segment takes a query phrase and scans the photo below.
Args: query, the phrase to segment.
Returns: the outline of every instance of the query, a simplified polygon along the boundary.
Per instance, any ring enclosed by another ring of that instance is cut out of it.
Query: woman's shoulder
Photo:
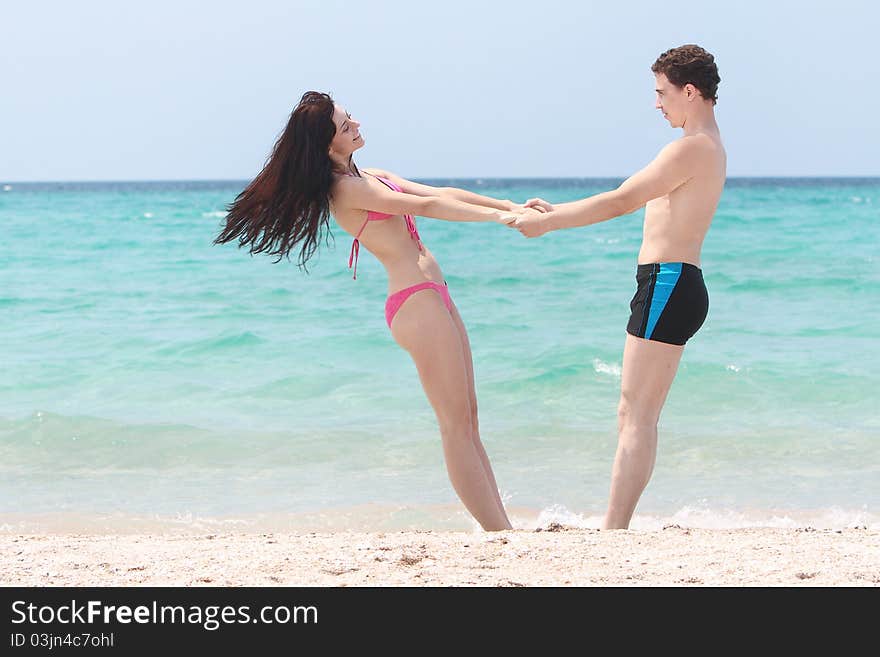
[[[362,171],[371,175],[379,177],[388,178],[394,175],[386,170],[371,167],[367,168],[361,169]]]
[[[331,187],[331,195],[336,195],[347,190],[355,189],[365,184],[365,181],[361,178],[353,175],[341,174],[336,174]]]
[[[366,201],[375,193],[373,189],[366,178],[351,175],[335,175],[330,192],[330,203],[334,210],[338,212],[350,208],[361,208]]]
[[[371,185],[369,181],[370,177],[377,177],[392,181],[397,178],[394,174],[386,170],[370,167],[372,168],[361,168],[360,172],[367,175],[367,177],[342,174],[343,175],[336,175],[331,190],[331,196],[339,201],[345,198],[362,200],[364,194],[371,195],[386,188],[381,185],[375,186]]]

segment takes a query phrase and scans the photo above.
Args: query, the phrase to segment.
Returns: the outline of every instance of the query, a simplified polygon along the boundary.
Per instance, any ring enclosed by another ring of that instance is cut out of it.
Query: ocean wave
[[[220,472],[224,468],[234,469],[267,467],[277,464],[277,449],[289,449],[292,453],[303,450],[297,445],[309,440],[309,436],[266,431],[212,430],[181,423],[128,423],[87,416],[67,416],[38,410],[29,417],[15,420],[0,419],[0,442],[1,470],[24,479],[47,472],[97,478],[123,472],[157,472],[161,471]]]
[[[171,356],[183,356],[198,355],[220,351],[229,351],[250,348],[266,343],[267,341],[249,330],[244,332],[218,336],[199,340],[176,342],[172,345],[159,348],[156,353],[164,357]]]
[[[349,507],[338,507],[295,513],[253,511],[228,515],[215,515],[189,511],[170,513],[93,512],[79,511],[36,513],[7,513],[0,525],[1,534],[78,533],[101,534],[131,534],[138,533],[186,535],[227,532],[244,533],[289,532],[470,531],[476,536],[489,537],[459,505],[396,505],[362,504]],[[810,530],[880,529],[880,517],[864,510],[833,507],[810,510],[713,510],[685,507],[666,515],[636,514],[630,524],[629,530],[647,532],[677,529],[733,530],[757,528]],[[561,506],[552,506],[536,511],[525,509],[509,509],[511,524],[516,531],[558,531],[567,529],[600,530],[603,520],[602,514],[581,514]]]
[[[661,515],[635,513],[630,525],[631,530],[652,531],[662,530],[672,526],[718,530],[753,528],[775,528],[784,529],[805,528],[833,530],[851,528],[880,529],[880,515],[861,509],[846,509],[836,506],[814,509],[715,509],[704,507],[684,506],[672,513]],[[513,521],[518,529],[545,529],[554,525],[583,529],[600,529],[605,516],[592,514],[586,515],[572,511],[561,505],[555,505],[543,509],[535,516],[522,516]]]
[[[871,288],[874,284],[870,281],[851,277],[842,277],[828,276],[826,277],[796,277],[785,280],[779,277],[769,278],[758,278],[743,281],[722,283],[716,287],[727,292],[782,292],[792,290],[800,291],[821,288],[852,291],[858,291]]]
[[[595,372],[602,374],[607,374],[620,379],[622,372],[621,366],[615,363],[606,363],[597,358],[593,360],[593,367]]]

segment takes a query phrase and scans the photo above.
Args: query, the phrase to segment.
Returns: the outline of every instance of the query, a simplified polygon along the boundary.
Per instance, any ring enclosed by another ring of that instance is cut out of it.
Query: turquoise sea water
[[[346,267],[350,238],[339,229],[305,276],[294,265],[211,244],[227,205],[242,187],[242,182],[0,184],[0,455],[0,531],[249,528],[298,529],[472,528],[446,477],[436,423],[408,356],[394,344],[384,322],[385,274],[376,260],[363,252],[356,282]],[[878,412],[880,308],[880,180],[739,179],[729,180],[704,248],[702,265],[710,296],[709,319],[689,344],[661,419],[658,464],[631,526],[646,529],[672,522],[709,527],[880,524],[880,416]],[[604,512],[614,451],[621,356],[644,214],[527,240],[506,227],[419,219],[419,231],[439,261],[469,331],[474,356],[482,435],[515,526],[530,527],[552,520],[594,528]],[[564,202],[614,187],[616,180],[430,180],[521,201],[533,195]]]

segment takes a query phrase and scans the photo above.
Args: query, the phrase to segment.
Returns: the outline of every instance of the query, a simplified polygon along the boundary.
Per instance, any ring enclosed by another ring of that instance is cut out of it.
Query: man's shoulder
[[[664,149],[676,154],[689,154],[712,153],[717,152],[721,146],[720,141],[707,134],[699,133],[700,134],[682,136],[666,145]]]
[[[698,166],[715,160],[724,151],[720,141],[706,134],[698,134],[684,136],[666,145],[661,151],[661,156],[669,161]]]

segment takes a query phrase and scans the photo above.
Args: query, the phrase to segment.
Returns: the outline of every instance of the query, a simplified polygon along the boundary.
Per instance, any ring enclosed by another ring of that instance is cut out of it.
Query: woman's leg
[[[463,348],[463,352],[468,378],[468,387],[471,409],[471,418],[474,443],[483,465],[485,473],[492,485],[497,503],[503,514],[507,518],[490,462],[480,439],[477,401],[476,397],[472,354],[466,329],[457,308],[453,301],[451,314],[458,330]]]
[[[459,330],[438,293],[430,288],[412,294],[399,309],[392,322],[391,331],[395,339],[413,358],[423,387],[438,419],[448,474],[455,490],[466,507],[485,530],[509,529],[510,525],[499,502],[497,490],[492,479],[486,473],[480,453],[475,444],[467,369]]]

